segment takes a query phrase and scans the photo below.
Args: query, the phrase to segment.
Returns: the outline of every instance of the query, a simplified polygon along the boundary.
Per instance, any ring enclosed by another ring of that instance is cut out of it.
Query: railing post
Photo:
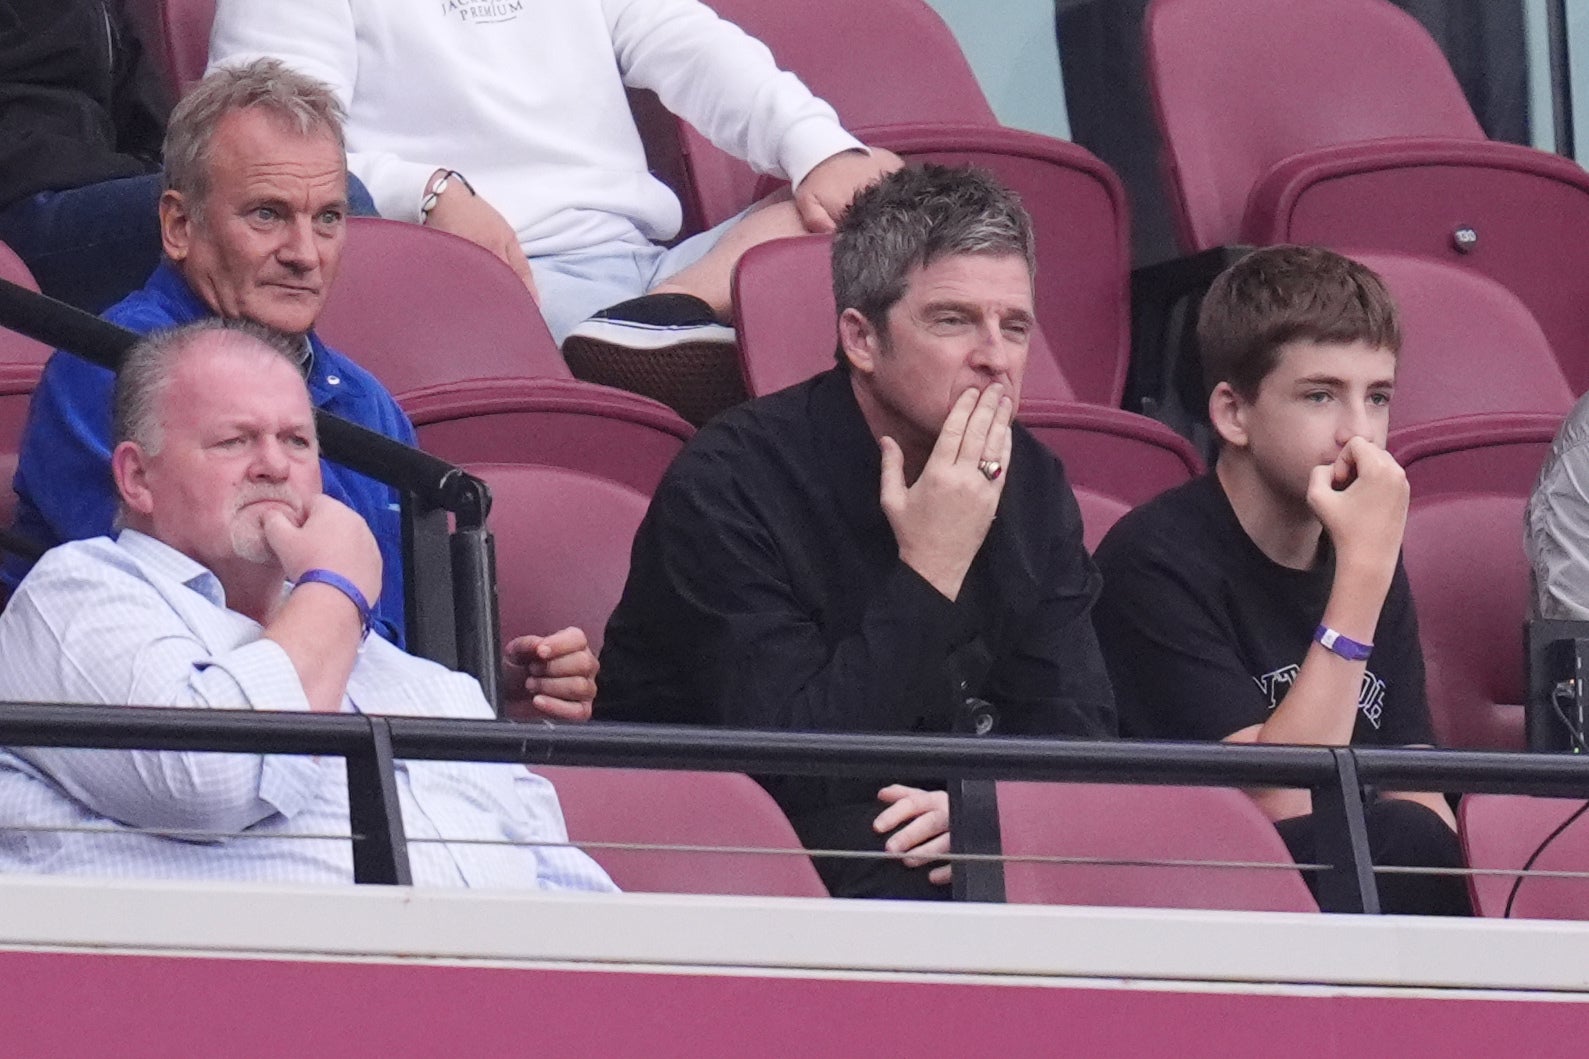
[[[457,597],[456,629],[458,670],[476,677],[485,697],[500,717],[502,711],[498,599],[493,536],[485,527],[459,527],[450,541],[454,586]]]
[[[1363,794],[1357,771],[1355,758],[1350,748],[1343,747],[1332,750],[1336,769],[1333,782],[1312,789],[1316,852],[1319,860],[1329,865],[1319,879],[1319,903],[1323,911],[1379,914],[1380,908],[1367,835]]]
[[[372,734],[369,752],[348,755],[346,759],[350,824],[353,835],[354,879],[356,883],[411,885],[412,880],[400,803],[397,791],[390,727],[384,717],[367,717]]]
[[[952,778],[948,782],[951,828],[950,833],[951,853],[997,855],[1003,853],[999,822],[995,781]],[[1003,903],[1005,899],[1003,863],[997,860],[954,863],[952,870],[951,890],[954,901]]]
[[[447,511],[427,506],[411,492],[402,496],[402,531],[405,572],[405,608],[408,650],[415,655],[429,659],[448,668],[457,668],[457,642]]]

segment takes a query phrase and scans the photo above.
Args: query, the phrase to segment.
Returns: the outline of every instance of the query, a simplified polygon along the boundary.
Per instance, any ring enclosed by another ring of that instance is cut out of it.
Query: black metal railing
[[[979,780],[1019,780],[1306,788],[1319,818],[1320,904],[1349,911],[1379,911],[1363,816],[1363,787],[1589,797],[1589,759],[1574,755],[1445,750],[1061,740],[1024,737],[806,733],[627,724],[555,725],[425,718],[0,703],[0,745],[330,755],[347,760],[355,878],[360,883],[403,884],[410,878],[393,762],[404,759],[705,770],[824,776],[937,775]],[[973,834],[990,820],[957,818],[951,835]],[[999,862],[979,859],[956,868],[1002,873]]]

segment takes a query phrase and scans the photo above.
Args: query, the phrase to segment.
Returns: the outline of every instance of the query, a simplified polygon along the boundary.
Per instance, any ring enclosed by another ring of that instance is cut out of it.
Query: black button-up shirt
[[[848,374],[834,371],[730,411],[702,430],[670,467],[637,534],[627,588],[606,630],[596,717],[605,719],[850,732],[951,731],[968,698],[991,703],[999,733],[1090,736],[1114,734],[1113,702],[1090,617],[1100,578],[1083,545],[1080,512],[1058,461],[1025,430],[1017,426],[1009,474],[994,523],[955,601],[948,600],[899,558],[896,540],[879,502],[880,453],[856,402]],[[784,777],[763,780],[810,844],[801,818],[839,804],[876,803],[877,782]]]

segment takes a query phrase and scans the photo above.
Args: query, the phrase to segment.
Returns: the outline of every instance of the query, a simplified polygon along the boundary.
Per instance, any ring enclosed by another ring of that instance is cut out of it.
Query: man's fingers
[[[525,680],[525,689],[531,695],[543,695],[570,701],[594,699],[596,684],[590,677],[580,675],[559,677],[530,677]]]
[[[907,491],[904,480],[902,451],[897,443],[891,437],[885,436],[880,439],[881,465],[880,497],[881,505],[886,511],[896,511],[904,506]]]
[[[507,643],[504,647],[503,653],[505,658],[514,664],[523,666],[533,660],[535,648],[544,638],[539,636],[531,635],[524,635],[515,638]]]
[[[288,544],[294,534],[301,532],[301,527],[283,512],[273,507],[266,511],[261,520],[261,529],[265,542],[273,552],[279,554],[281,546]]]
[[[587,648],[543,661],[537,658],[531,658],[523,665],[530,675],[543,678],[574,677],[594,678],[599,670],[599,662]]]
[[[942,831],[932,837],[909,848],[908,854],[902,858],[902,863],[907,867],[914,868],[926,865],[943,858],[950,853],[950,839],[947,831]]]
[[[571,626],[540,638],[534,648],[535,656],[543,660],[548,660],[587,649],[589,641],[582,629]]]
[[[794,201],[797,212],[803,226],[809,232],[819,234],[830,233],[836,229],[835,219],[814,191],[802,190],[795,193]]]
[[[886,848],[893,853],[909,853],[926,857],[930,843],[947,832],[948,824],[946,816],[928,807],[922,807],[918,802],[900,803],[918,806],[919,813],[909,823],[895,831],[886,842]],[[943,851],[947,853],[947,844]]]
[[[981,395],[975,388],[968,388],[957,398],[944,422],[934,446],[930,460],[948,463],[957,460],[969,421]]]
[[[974,464],[986,458],[990,435],[1004,389],[1002,385],[994,383],[988,386],[979,393],[971,411],[957,456],[958,461]]]
[[[590,700],[569,701],[545,695],[536,695],[530,702],[535,711],[549,719],[581,723],[589,720],[592,714],[592,709]]]
[[[929,882],[935,885],[949,885],[952,881],[952,865],[944,864],[932,869],[929,874]]]
[[[908,798],[891,804],[874,819],[873,826],[875,831],[880,834],[892,831],[911,819],[918,811]]]

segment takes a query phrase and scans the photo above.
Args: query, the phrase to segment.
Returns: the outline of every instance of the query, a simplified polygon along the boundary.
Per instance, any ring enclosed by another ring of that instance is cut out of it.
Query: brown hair
[[[1401,345],[1399,317],[1393,301],[1381,278],[1366,266],[1324,248],[1283,245],[1260,249],[1241,259],[1217,277],[1203,300],[1197,330],[1206,390],[1226,381],[1242,398],[1254,399],[1264,378],[1275,368],[1282,346],[1297,340],[1332,343],[1362,342],[1397,353]]]

